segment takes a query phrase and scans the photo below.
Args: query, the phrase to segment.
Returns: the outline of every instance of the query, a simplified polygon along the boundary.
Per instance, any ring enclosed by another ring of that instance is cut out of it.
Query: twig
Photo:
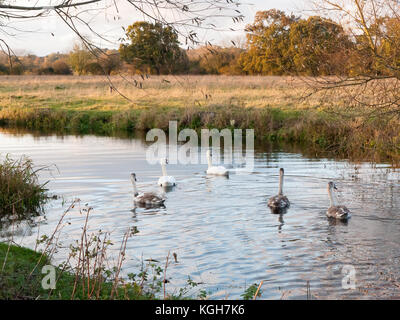
[[[166,259],[166,263],[164,271],[163,289],[164,299],[165,301],[166,297],[166,274],[168,266],[169,257],[170,253],[170,251],[169,251]]]
[[[255,294],[253,298],[253,300],[256,300],[257,297],[261,287],[263,284],[264,280],[262,280],[259,285]]]

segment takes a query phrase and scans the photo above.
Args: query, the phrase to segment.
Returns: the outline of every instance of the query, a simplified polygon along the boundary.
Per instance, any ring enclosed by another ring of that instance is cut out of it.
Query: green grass
[[[74,289],[75,275],[67,271],[63,271],[59,268],[56,268],[56,289],[52,290],[46,290],[42,288],[42,280],[45,275],[41,273],[43,266],[51,264],[49,260],[46,256],[42,256],[42,254],[29,249],[3,243],[0,243],[0,299],[59,299],[66,300],[71,299],[72,293]],[[137,283],[131,283],[124,286],[120,286],[113,297],[113,299],[154,299],[155,297],[152,293],[143,291]],[[102,285],[98,297],[94,294],[91,299],[111,299],[112,281],[105,281]],[[87,292],[83,290],[82,281],[79,281],[74,295],[74,299],[88,299]],[[93,291],[96,293],[98,287]]]
[[[40,267],[46,264],[47,261],[44,259],[38,269],[33,273],[31,278],[27,280],[30,273],[34,268],[41,255],[31,250],[14,246],[7,247],[9,246],[4,243],[0,243],[0,299],[34,299],[39,296],[45,294],[40,285],[41,281]]]

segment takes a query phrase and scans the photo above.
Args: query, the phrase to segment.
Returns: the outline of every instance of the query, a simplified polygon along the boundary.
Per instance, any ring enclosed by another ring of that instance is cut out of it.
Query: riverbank
[[[139,77],[126,79],[112,78],[113,84],[130,100],[126,99],[110,88],[109,82],[103,77],[92,77],[54,76],[36,77],[32,76],[12,77],[0,77],[0,125],[4,127],[21,128],[61,134],[84,134],[121,135],[157,128],[168,130],[169,120],[176,120],[180,129],[187,128],[197,129],[208,128],[255,129],[255,135],[258,140],[291,142],[304,144],[315,153],[357,160],[386,161],[396,163],[400,162],[400,122],[397,118],[377,116],[365,120],[359,110],[348,109],[344,98],[339,96],[327,100],[318,95],[314,95],[304,100],[300,99],[307,89],[303,80],[286,77],[240,77],[210,76],[154,77],[144,80]]]
[[[50,258],[45,254],[33,250],[8,243],[0,242],[0,300],[117,300],[157,300],[157,296],[167,281],[157,279],[147,271],[142,271],[138,276],[138,280],[134,281],[135,275],[129,274],[127,281],[121,280],[121,284],[116,286],[114,281],[106,276],[100,282],[96,275],[91,275],[92,278],[82,278],[78,277],[70,271],[65,271],[65,266],[52,266]],[[204,290],[200,290],[199,296],[193,297],[186,295],[188,291],[198,285],[189,276],[187,286],[180,288],[179,293],[165,296],[164,291],[164,300],[204,299],[207,295]],[[255,283],[248,287],[241,296],[245,301],[261,296],[261,291],[257,289],[259,285]],[[158,266],[152,265],[158,276],[162,276],[163,270]],[[51,287],[51,270],[54,270],[55,285]],[[147,282],[147,276],[152,285],[145,287],[143,283]],[[105,274],[113,272],[104,269]]]
[[[153,295],[140,292],[140,288],[131,286],[127,287],[119,287],[112,296],[113,283],[109,281],[104,282],[99,286],[94,287],[91,296],[85,288],[86,281],[76,281],[75,275],[58,267],[54,267],[56,283],[55,289],[47,288],[43,288],[42,281],[49,271],[42,273],[43,266],[51,266],[50,259],[45,255],[27,248],[25,248],[0,242],[0,299],[25,300],[49,299],[70,300],[72,295],[77,300],[89,299],[155,299]]]

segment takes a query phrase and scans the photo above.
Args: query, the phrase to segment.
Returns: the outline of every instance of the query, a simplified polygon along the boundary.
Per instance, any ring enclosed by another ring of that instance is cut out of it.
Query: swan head
[[[209,150],[208,149],[206,153],[207,157],[211,157],[212,155],[212,153],[210,149]]]
[[[163,165],[165,165],[169,163],[167,158],[161,158],[160,160],[160,164]]]
[[[331,182],[328,183],[328,189],[331,190],[337,190],[336,184],[335,183],[331,181]]]
[[[132,182],[136,182],[137,181],[136,176],[136,174],[135,173],[131,173],[131,176],[130,174]]]
[[[280,168],[280,175],[283,175],[284,173],[284,169],[282,168]]]

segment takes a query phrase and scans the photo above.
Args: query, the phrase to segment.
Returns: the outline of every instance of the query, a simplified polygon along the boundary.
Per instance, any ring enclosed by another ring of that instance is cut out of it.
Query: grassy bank
[[[168,129],[168,121],[177,120],[180,129],[185,128],[228,128],[255,129],[256,138],[260,140],[283,141],[303,144],[316,152],[353,159],[399,162],[400,158],[400,121],[396,118],[372,117],[365,121],[361,114],[369,111],[348,109],[345,95],[336,94],[329,99],[321,95],[314,95],[306,100],[299,99],[307,89],[303,80],[284,77],[216,77],[211,76],[153,77],[144,81],[139,77],[126,79],[118,78],[112,79],[117,88],[131,100],[125,99],[115,92],[111,92],[107,80],[102,77],[37,77],[26,76],[22,77],[0,77],[0,125],[61,133],[119,135],[154,128]],[[135,87],[134,82],[141,83],[141,88]]]
[[[57,281],[55,290],[42,288],[42,280],[47,273],[42,274],[42,268],[47,265],[51,265],[48,257],[32,250],[25,248],[4,243],[0,243],[0,299],[70,299],[74,291],[74,298],[79,300],[88,299],[88,292],[85,287],[86,279],[76,282],[75,275],[55,266]],[[104,281],[101,286],[97,286],[93,288],[92,299],[154,299],[154,295],[148,292],[143,292],[139,286],[129,286],[119,287],[115,292],[113,296],[111,295],[113,284],[111,281]],[[76,288],[73,287],[77,283]]]
[[[155,294],[158,291],[151,287],[144,288],[142,281],[129,281],[120,285],[116,288],[112,280],[105,279],[102,283],[90,288],[92,290],[87,290],[88,278],[81,279],[77,282],[74,274],[59,267],[55,267],[55,272],[56,282],[55,289],[47,289],[43,288],[42,281],[48,272],[42,272],[43,267],[51,265],[50,259],[45,255],[27,248],[22,247],[0,242],[0,300],[69,300],[73,299],[78,300],[152,300],[157,299]],[[198,296],[189,296],[185,294],[198,285],[189,278],[187,286],[180,289],[178,294],[165,296],[164,299],[180,300],[185,299],[202,299],[206,298],[206,293],[202,290]],[[258,289],[259,284],[255,283],[248,287],[241,296],[245,300],[251,300],[261,296],[262,291]],[[158,273],[162,273],[162,270],[157,267]],[[141,277],[149,277],[147,273]],[[159,290],[162,288],[160,283]]]

